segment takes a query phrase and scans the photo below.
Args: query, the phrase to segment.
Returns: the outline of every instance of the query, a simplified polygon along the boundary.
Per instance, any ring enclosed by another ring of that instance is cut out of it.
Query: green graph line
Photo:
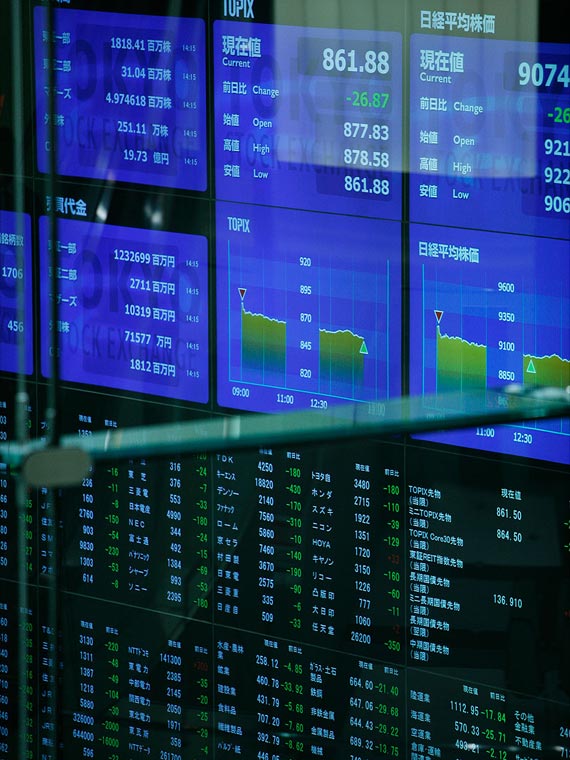
[[[437,357],[436,363],[437,371],[437,393],[487,388],[487,346],[467,341],[460,337],[442,334],[438,324],[436,345]]]

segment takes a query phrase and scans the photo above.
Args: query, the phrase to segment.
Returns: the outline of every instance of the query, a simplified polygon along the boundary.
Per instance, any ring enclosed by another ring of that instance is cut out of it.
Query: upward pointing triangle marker
[[[246,288],[238,288],[241,300],[243,301],[247,290]]]
[[[434,312],[438,325],[439,325],[444,312],[442,311],[444,310],[434,310]]]
[[[536,374],[536,369],[533,361],[532,358],[531,358],[527,367],[526,372],[532,374]]]
[[[368,350],[365,341],[363,341],[360,350],[360,354],[367,355],[368,355]]]

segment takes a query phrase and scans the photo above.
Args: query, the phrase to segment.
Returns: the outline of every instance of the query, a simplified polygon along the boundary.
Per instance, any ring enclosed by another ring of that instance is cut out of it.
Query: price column
[[[306,551],[303,535],[303,523],[306,518],[305,501],[304,462],[302,452],[293,450],[260,449],[255,482],[258,505],[258,539],[259,557],[258,562],[259,582],[258,605],[260,622],[282,626],[290,636],[298,636],[302,630],[303,594],[304,585],[307,581],[303,574],[303,558]]]
[[[260,604],[258,608],[261,621],[270,622],[274,620],[276,560],[275,551],[275,540],[277,525],[275,511],[275,497],[270,489],[265,488],[257,494],[258,506],[258,560]],[[260,477],[256,479],[256,483],[273,484],[274,465],[272,460],[273,454],[272,449],[262,449],[259,453],[259,458],[257,466]]]
[[[276,579],[281,571],[280,564],[284,565],[291,580],[290,590],[294,594],[300,590],[301,574],[299,562],[302,551],[300,547],[301,537],[294,532],[301,524],[300,511],[282,521],[276,513],[275,479],[284,473],[279,472],[285,463],[279,458],[274,463],[272,449],[260,449],[257,465],[258,474],[255,479],[258,505],[258,532],[259,608],[260,623],[273,623],[276,619],[275,615],[277,604],[284,609],[288,595],[284,593],[276,596]],[[284,488],[290,498],[300,505],[301,487],[299,483],[300,471],[299,464],[295,461],[285,469]],[[299,629],[301,624],[298,616],[302,603],[298,600],[293,602],[290,623],[292,628]],[[287,456],[291,456],[294,452],[287,452]]]
[[[79,630],[76,642],[69,642],[70,648],[78,658],[77,666],[79,670],[78,690],[79,694],[79,704],[77,710],[73,715],[73,738],[81,740],[83,745],[83,757],[95,757],[95,736],[93,729],[97,715],[95,699],[96,695],[95,686],[95,669],[93,623],[88,620],[80,619],[79,624]],[[113,706],[109,706],[109,710],[113,711]]]
[[[363,459],[355,462],[352,480],[353,490],[354,549],[353,580],[355,593],[353,626],[350,633],[351,641],[370,647],[376,631],[383,629],[388,632],[382,643],[385,656],[400,661],[403,641],[402,623],[404,614],[400,601],[403,595],[404,580],[401,569],[401,548],[403,541],[403,527],[400,515],[400,467],[383,467],[379,464],[371,464]]]
[[[333,686],[326,694],[328,704],[333,704],[337,721],[337,740],[343,743],[346,754],[351,754],[364,760],[371,760],[378,756],[397,758],[403,755],[405,740],[405,721],[403,671],[399,668],[363,659],[349,658],[339,658],[335,666],[339,685],[346,696],[335,705]]]

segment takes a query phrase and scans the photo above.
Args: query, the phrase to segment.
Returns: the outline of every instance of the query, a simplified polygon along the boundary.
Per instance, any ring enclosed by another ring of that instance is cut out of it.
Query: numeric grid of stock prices
[[[64,432],[86,438],[98,431],[247,412],[270,413],[379,401],[405,393],[433,395],[435,416],[445,411],[445,392],[507,386],[570,386],[570,54],[568,10],[526,0],[488,3],[482,11],[469,2],[361,2],[339,9],[331,3],[273,3],[256,0],[198,0],[193,3],[55,0],[51,33],[47,2],[22,2],[22,35],[33,44],[24,75],[25,156],[22,177],[13,174],[10,12],[0,9],[0,159],[0,443],[16,435],[16,372],[23,371],[28,390],[27,428],[31,437],[47,435],[47,393],[57,332]],[[13,758],[24,744],[28,760],[248,758],[274,760],[305,758],[440,760],[558,760],[570,757],[570,528],[568,419],[343,444],[295,445],[128,459],[94,465],[78,486],[56,493],[30,489],[17,520],[15,478],[0,462],[0,756]],[[58,563],[61,605],[58,626],[49,622],[48,585]],[[48,179],[54,146],[58,183],[52,198]],[[24,182],[23,209],[13,196],[14,179]],[[53,715],[55,685],[59,686],[61,714]]]
[[[2,727],[3,745],[9,757],[15,746],[14,715],[18,701],[16,642],[22,626],[28,638],[29,715],[40,716],[38,730],[27,737],[30,757],[49,757],[51,721],[41,706],[48,698],[54,663],[61,662],[62,705],[61,737],[64,757],[247,755],[347,757],[423,756],[422,744],[446,757],[479,753],[506,757],[532,750],[535,757],[556,757],[568,751],[568,626],[569,519],[566,476],[515,464],[505,465],[398,444],[368,443],[320,447],[287,447],[133,460],[99,465],[61,500],[62,612],[58,638],[46,624],[46,577],[54,570],[47,523],[53,511],[47,494],[39,493],[27,506],[29,595],[27,608],[20,607],[14,546],[16,519],[7,509],[1,510]],[[67,399],[69,418],[82,435],[103,425],[113,430],[129,412],[120,403],[88,411],[84,393],[71,393]],[[12,499],[10,480],[0,477],[1,493]],[[542,509],[546,490],[552,509]]]

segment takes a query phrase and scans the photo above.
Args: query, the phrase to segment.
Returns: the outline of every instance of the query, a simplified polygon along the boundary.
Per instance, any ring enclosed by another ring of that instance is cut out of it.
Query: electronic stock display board
[[[50,120],[57,147],[57,169],[63,178],[107,181],[153,191],[199,193],[211,203],[197,272],[203,312],[196,323],[196,299],[187,299],[186,264],[176,264],[168,283],[178,298],[178,311],[165,307],[158,292],[134,293],[135,280],[152,289],[160,275],[133,271],[141,264],[133,258],[123,269],[134,285],[121,287],[125,317],[161,312],[187,322],[175,342],[189,347],[190,358],[176,349],[156,361],[146,345],[132,345],[133,334],[172,341],[172,336],[113,325],[130,367],[92,374],[88,343],[72,350],[67,335],[61,336],[63,379],[232,409],[268,412],[395,396],[405,389],[415,393],[509,384],[567,386],[569,372],[565,248],[570,236],[568,122],[568,45],[545,16],[544,6],[505,4],[480,14],[462,6],[447,12],[413,3],[407,12],[368,2],[349,24],[333,25],[334,12],[321,10],[310,22],[302,12],[261,3],[198,4],[184,16],[157,16],[152,2],[143,14],[113,14],[109,4],[56,3],[53,46],[54,114],[49,114],[47,9],[39,4],[33,10],[37,170],[48,171]],[[565,424],[552,431],[489,431],[455,440],[462,445],[564,463],[570,460]],[[467,301],[453,307],[460,323],[449,333],[450,308],[430,291],[434,275],[425,268],[445,269],[445,280],[453,293],[469,287],[472,300],[499,289],[484,327],[463,331],[463,325],[478,317]],[[137,248],[142,233],[123,215],[119,237],[100,261],[118,249],[133,257],[153,255]],[[72,288],[86,290],[79,302],[89,304],[106,276],[106,263]],[[58,209],[64,217],[88,217],[82,195],[60,198]],[[510,248],[517,253],[495,274],[488,248]],[[462,347],[464,342],[483,357],[475,370],[463,349],[445,354],[445,345]],[[437,381],[437,362],[457,379],[450,386]],[[551,266],[563,290],[548,296]],[[527,279],[515,282],[511,272],[524,266]],[[162,228],[155,233],[165,241],[177,230]],[[486,233],[495,233],[484,254],[479,257]],[[469,270],[479,278],[468,286],[462,278]],[[538,277],[542,295],[527,292]],[[442,332],[443,343],[432,338],[425,322],[430,329]],[[402,280],[402,261],[409,267],[409,282]],[[41,352],[45,375],[48,335]],[[522,253],[531,247],[535,261]]]
[[[33,42],[25,88],[26,142],[24,211],[17,214],[4,167],[0,180],[0,442],[15,435],[15,372],[23,365],[31,393],[26,407],[31,433],[44,435],[53,338],[57,331],[65,432],[87,437],[96,431],[217,414],[323,409],[335,404],[508,385],[570,386],[570,50],[568,10],[545,2],[439,2],[278,3],[244,0],[182,2],[55,0],[51,41],[47,2],[23,2],[23,35]],[[18,740],[17,640],[23,628],[27,655],[26,746],[30,759],[58,760],[50,700],[55,664],[61,686],[60,757],[123,758],[351,758],[538,760],[570,757],[570,520],[568,486],[570,427],[562,420],[347,445],[268,447],[254,451],[153,457],[97,465],[78,487],[61,494],[59,541],[62,612],[57,635],[46,623],[46,585],[54,566],[52,495],[40,489],[25,502],[28,605],[21,605],[15,489],[6,467],[0,465],[0,755],[15,756]],[[0,71],[0,127],[5,128],[13,88]],[[54,148],[58,178],[53,198],[47,182]]]
[[[568,44],[501,39],[493,16],[483,17],[478,40],[452,33],[467,30],[467,20],[424,12],[420,16],[421,33],[413,35],[410,44],[411,81],[410,168],[410,355],[423,358],[410,364],[410,393],[433,393],[472,388],[500,387],[513,382],[531,388],[538,386],[567,387],[570,380],[568,270],[570,191],[568,136],[570,80]],[[477,448],[570,463],[570,442],[567,421],[507,428],[484,428],[439,439]],[[443,226],[450,223],[458,230]]]

